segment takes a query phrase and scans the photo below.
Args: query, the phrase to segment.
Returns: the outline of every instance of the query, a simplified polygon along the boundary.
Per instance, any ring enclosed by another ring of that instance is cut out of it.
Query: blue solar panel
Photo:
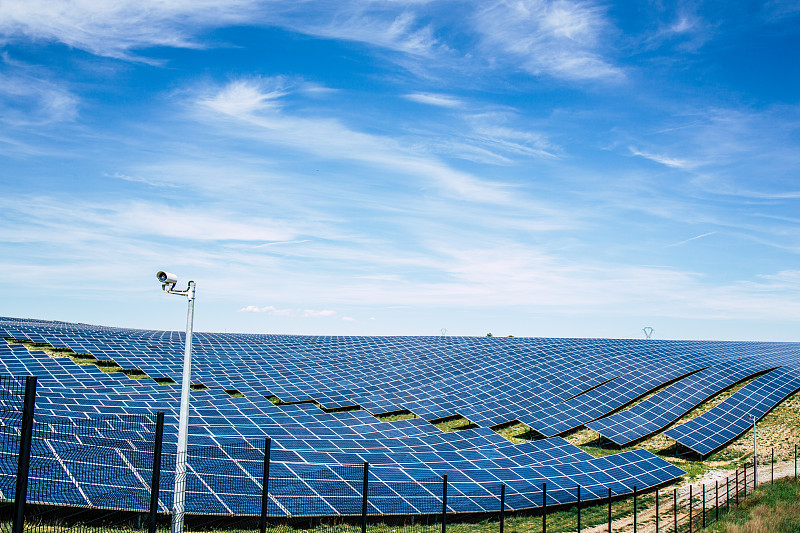
[[[620,446],[624,446],[641,439],[666,427],[677,420],[692,409],[710,397],[744,379],[769,368],[770,363],[761,361],[748,361],[747,364],[737,362],[704,369],[677,382],[628,410],[591,422],[586,425]]]
[[[278,514],[292,513],[292,505],[301,502],[309,513],[349,514],[355,504],[357,480],[343,479],[335,468],[371,462],[376,485],[384,491],[372,505],[376,512],[423,512],[434,479],[446,473],[453,478],[454,509],[478,511],[492,505],[500,482],[527,492],[511,498],[520,509],[541,503],[540,482],[552,483],[554,501],[568,501],[577,482],[586,487],[585,495],[603,497],[607,485],[619,493],[668,481],[683,473],[657,457],[628,452],[600,461],[557,437],[514,446],[488,427],[521,420],[545,435],[556,435],[588,423],[623,428],[631,435],[652,429],[638,418],[652,414],[661,429],[689,404],[665,393],[680,385],[687,395],[702,383],[706,388],[691,395],[690,403],[727,386],[733,368],[744,377],[756,369],[779,368],[791,376],[799,345],[787,343],[760,343],[451,337],[323,337],[195,333],[192,380],[208,389],[193,392],[190,414],[190,486],[198,501],[217,512],[251,513],[260,481],[260,450],[264,436],[273,438],[273,472],[277,479],[271,507]],[[107,373],[16,344],[0,344],[0,362],[9,374],[35,373],[40,379],[36,413],[40,420],[120,418],[166,412],[165,454],[174,453],[179,387]],[[0,327],[13,337],[64,346],[155,375],[180,380],[184,333],[127,329],[16,319],[0,319]],[[136,450],[152,436],[151,427],[121,428],[109,426],[77,441],[119,451],[118,478],[149,472]],[[444,434],[427,420],[462,414],[481,427]],[[408,409],[420,418],[387,423],[371,415]],[[673,380],[677,382],[633,409],[602,418]],[[53,456],[69,446],[48,439],[42,456]],[[328,413],[325,409],[357,405],[362,409]],[[309,403],[274,405],[265,397],[275,395],[285,402]],[[716,382],[685,375],[699,370],[694,376],[720,375]],[[714,439],[707,428],[697,434],[699,440]],[[306,480],[304,472],[318,472],[323,477]],[[83,500],[101,497],[90,490]],[[235,389],[244,396],[232,397],[227,391]],[[80,478],[78,489],[92,480]],[[120,493],[120,499],[139,497]]]
[[[758,378],[732,395],[717,406],[696,418],[665,432],[666,435],[702,455],[707,455],[738,437],[753,426],[752,415],[759,419],[787,397],[800,389],[800,374],[794,368],[780,368]]]

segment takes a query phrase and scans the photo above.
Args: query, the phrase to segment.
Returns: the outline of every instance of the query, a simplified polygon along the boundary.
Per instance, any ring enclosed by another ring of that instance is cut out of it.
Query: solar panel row
[[[344,513],[356,497],[348,487],[361,480],[346,480],[335,470],[370,461],[370,474],[390,497],[376,500],[375,512],[421,512],[420,492],[446,472],[465,510],[481,511],[497,498],[495,488],[504,482],[516,492],[517,509],[533,506],[541,483],[546,481],[555,498],[570,498],[579,482],[587,493],[603,496],[608,485],[622,494],[634,485],[641,489],[673,479],[683,472],[647,452],[625,452],[600,461],[557,437],[520,445],[511,444],[487,427],[520,419],[545,436],[556,436],[585,424],[612,438],[634,440],[671,424],[697,403],[755,372],[778,368],[782,377],[735,397],[746,409],[758,404],[764,413],[787,395],[798,373],[798,344],[772,343],[446,337],[322,337],[197,333],[194,339],[193,381],[207,387],[192,393],[190,443],[196,451],[245,446],[257,453],[264,436],[273,438],[273,461],[286,469],[274,496],[275,514],[288,514],[296,498],[328,514]],[[96,365],[78,365],[68,358],[54,358],[30,345],[0,342],[0,374],[40,376],[36,418],[56,424],[65,419],[121,418],[166,411],[166,450],[174,450],[179,387],[102,371]],[[181,380],[183,333],[127,329],[9,318],[0,320],[0,336],[69,348],[155,376]],[[190,472],[197,501],[222,513],[245,511],[254,500],[260,458],[198,457]],[[138,476],[147,479],[147,470],[127,466],[141,450],[126,444],[150,439],[147,427],[124,430],[113,428],[78,437],[77,444],[92,442],[117,451],[123,466],[114,466],[121,479]],[[700,453],[741,433],[720,430],[718,421],[739,413],[722,403],[709,417],[674,437]],[[444,434],[427,421],[460,414],[482,427]],[[92,503],[91,480],[74,482],[64,497]],[[409,409],[420,418],[384,423],[372,414]],[[357,410],[327,412],[313,403],[274,404],[266,397],[275,395],[285,402],[317,402],[327,409],[360,406]],[[627,404],[664,386],[662,391],[629,410],[613,414]],[[250,471],[232,486],[221,486],[221,478]],[[303,472],[317,472],[321,478],[310,482]]]

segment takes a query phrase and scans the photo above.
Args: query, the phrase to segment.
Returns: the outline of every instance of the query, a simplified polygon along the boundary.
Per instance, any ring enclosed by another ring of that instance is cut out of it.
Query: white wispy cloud
[[[210,95],[198,98],[199,109],[214,111],[213,115],[199,116],[204,120],[219,122],[221,118],[234,119],[237,123],[230,133],[252,137],[271,144],[289,146],[295,149],[333,159],[343,159],[381,167],[393,174],[401,173],[416,180],[424,179],[427,185],[433,185],[446,194],[477,202],[506,203],[512,200],[503,183],[491,182],[452,168],[442,161],[403,144],[394,138],[377,136],[352,129],[333,118],[312,118],[296,116],[283,112],[273,100],[271,91],[265,92],[262,79],[249,80],[245,79],[234,81]]]
[[[206,99],[201,99],[199,103],[226,115],[241,116],[255,112],[277,107],[279,99],[287,94],[285,87],[288,81],[281,77],[264,78],[256,77],[232,81],[217,92]]]
[[[114,227],[121,219],[114,216],[99,218],[108,205],[68,204],[39,197],[33,201],[3,200],[0,219],[6,229],[2,241],[35,246],[47,241],[47,256],[5,254],[0,262],[9,283],[34,283],[42,287],[74,292],[74,279],[98,279],[112,285],[141,278],[141,290],[136,283],[127,291],[151,293],[154,281],[150,279],[157,268],[167,268],[194,278],[211,308],[215,300],[250,299],[294,302],[302,298],[316,305],[304,307],[250,304],[239,308],[240,313],[307,319],[337,317],[333,306],[346,304],[371,307],[398,306],[422,308],[454,306],[468,309],[515,308],[573,316],[635,312],[661,316],[767,319],[800,312],[800,300],[784,287],[796,286],[797,272],[787,271],[727,284],[708,283],[700,274],[673,268],[659,268],[571,258],[538,245],[485,234],[485,226],[473,229],[451,226],[444,241],[431,234],[425,253],[410,252],[401,241],[365,248],[345,242],[320,244],[279,259],[226,245],[232,233],[220,231],[213,240],[196,243],[168,235],[169,224],[157,239],[137,231],[135,226]],[[82,284],[86,299],[106,292],[108,287]]]
[[[625,77],[622,71],[603,56],[604,45],[603,38],[608,32],[610,24],[606,19],[603,8],[587,2],[532,0],[509,1],[502,0],[487,4],[476,12],[473,17],[474,28],[483,38],[483,54],[490,54],[492,49],[497,49],[517,61],[523,68],[536,75],[542,74],[568,80],[619,79]]]
[[[75,94],[62,84],[37,77],[14,69],[19,73],[10,75],[0,74],[0,121],[13,126],[40,126],[60,122],[72,121],[77,118],[80,99]]]
[[[693,167],[693,164],[686,160],[659,154],[650,153],[636,149],[629,146],[629,150],[632,155],[642,157],[671,168],[681,169],[685,169]]]
[[[416,102],[435,106],[451,108],[456,108],[464,105],[460,99],[450,96],[438,94],[424,93],[410,93],[403,96],[406,98]]]
[[[175,0],[167,2],[155,0],[117,0],[106,2],[96,2],[92,0],[5,0],[0,15],[0,30],[5,40],[26,39],[55,41],[99,55],[137,60],[132,50],[154,46],[196,48],[204,46],[194,40],[194,33],[203,28],[237,24],[251,20],[259,11],[259,2],[255,0]]]
[[[103,176],[124,181],[144,184],[153,187],[162,187],[177,188],[177,185],[169,182],[153,180],[141,177],[131,176],[118,172],[112,173],[104,173]]]
[[[336,314],[336,312],[331,310],[321,310],[307,309],[303,311],[303,316],[307,318],[312,317],[327,317]]]
[[[283,223],[261,217],[242,217],[224,207],[205,206],[201,212],[192,205],[178,207],[159,202],[149,202],[139,201],[95,204],[87,202],[74,201],[67,205],[47,197],[28,197],[24,202],[12,204],[6,201],[0,201],[8,212],[16,214],[19,226],[14,234],[6,237],[15,241],[50,239],[57,242],[67,239],[109,239],[121,235],[130,235],[139,238],[147,236],[178,240],[201,241],[289,241],[295,235],[294,231]],[[26,218],[37,223],[27,228],[20,222]],[[31,216],[39,210],[47,211],[47,217]],[[73,231],[63,232],[63,228],[69,228]]]
[[[695,185],[711,193],[757,198],[797,198],[800,191],[796,179],[796,169],[800,162],[800,144],[795,140],[800,129],[800,106],[775,105],[761,110],[713,107],[699,110],[688,117],[691,125],[672,135],[669,141],[681,149],[690,160],[697,162]],[[759,180],[749,179],[753,175],[759,175]]]
[[[308,239],[301,239],[303,240],[283,241],[273,242],[260,244],[255,246],[257,248],[262,248],[266,247],[283,245],[298,244],[305,243],[311,241]]]
[[[293,17],[291,12],[285,12],[281,21],[282,25],[303,33],[329,38],[362,42],[388,49],[418,56],[427,56],[439,45],[431,26],[420,22],[416,15],[401,3],[393,4],[377,4],[372,2],[354,1],[345,1],[337,4],[325,4],[321,2],[317,4],[316,17],[308,16],[301,19]],[[331,11],[329,5],[334,5],[335,9]]]
[[[689,238],[679,242],[668,245],[666,247],[675,247],[683,245],[693,241],[713,235],[717,233],[716,231],[712,231]]]
[[[266,313],[274,316],[295,317],[312,318],[333,316],[337,312],[330,310],[323,310],[307,309],[303,310],[291,309],[279,309],[273,306],[260,307],[253,305],[249,305],[238,310],[237,312],[244,313]]]

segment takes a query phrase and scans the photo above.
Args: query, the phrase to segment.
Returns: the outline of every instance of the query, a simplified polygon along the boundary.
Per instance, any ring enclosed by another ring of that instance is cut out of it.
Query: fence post
[[[673,490],[673,507],[674,529],[674,533],[677,533],[678,529],[677,528],[677,488],[676,488],[674,489]]]
[[[35,402],[36,386],[37,380],[36,376],[27,376],[25,382],[25,389],[21,425],[21,430],[18,454],[17,474],[14,505],[15,510],[12,533],[23,533],[24,527],[26,501],[33,425]]]
[[[719,521],[719,485],[718,480],[715,480],[715,521]]]
[[[706,485],[702,484],[703,495],[702,500],[702,526],[705,530],[706,524]]]
[[[736,474],[735,479],[735,503],[738,507],[739,503],[739,474],[738,469],[736,469],[735,474]]]
[[[164,416],[164,412],[157,412],[156,427],[153,454],[152,472],[151,481],[151,492],[149,524],[149,533],[156,533],[156,528],[159,496],[161,461],[163,437]]]
[[[655,527],[656,533],[660,532],[659,531],[659,492],[657,488],[656,495],[656,525]]]
[[[743,496],[746,500],[747,494],[747,464],[745,464],[743,470]]]
[[[260,528],[260,533],[266,533],[266,529],[267,523],[266,519],[267,515],[269,482],[270,458],[271,448],[271,438],[267,437],[264,444],[264,458],[262,472],[262,490],[261,505]]]
[[[611,488],[608,488],[608,533],[612,533],[612,493]]]
[[[505,512],[504,514],[505,506],[505,484],[501,484],[500,501],[500,533],[504,533],[504,528]]]
[[[730,479],[728,475],[726,478],[726,513],[730,513],[730,496],[729,483]]]
[[[542,533],[546,533],[547,510],[546,497],[546,483],[543,483],[542,490],[543,495],[542,510]]]
[[[361,529],[362,533],[366,533],[367,523],[368,494],[368,481],[369,463],[365,460],[363,471],[362,496],[362,520]]]
[[[638,516],[637,511],[637,490],[636,486],[633,486],[633,533],[637,533],[637,520]]]
[[[447,502],[447,476],[448,475],[444,474],[442,480],[443,485],[442,490],[442,533],[446,533],[446,524]]]
[[[774,446],[771,451],[771,483],[774,483]]]
[[[581,488],[579,484],[577,486],[577,533],[580,533],[581,529]]]
[[[689,533],[693,533],[692,532],[693,521],[692,523],[693,516],[693,487],[690,483],[689,490]]]

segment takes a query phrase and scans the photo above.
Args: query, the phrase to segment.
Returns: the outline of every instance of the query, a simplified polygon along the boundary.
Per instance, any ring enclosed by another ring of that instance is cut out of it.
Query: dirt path
[[[689,487],[693,487],[694,512],[693,517],[694,531],[702,531],[701,493],[703,484],[709,489],[714,486],[715,482],[719,483],[720,499],[720,507],[724,507],[726,483],[730,477],[731,505],[734,505],[735,473],[732,477],[731,471],[719,469],[708,472],[702,478],[690,483],[686,483],[660,492],[659,519],[659,533],[672,533],[674,529],[673,500],[673,488],[678,489],[679,530],[687,529],[688,511]],[[776,463],[773,471],[769,465],[759,465],[759,484],[768,483],[773,479],[795,476],[795,464],[793,460],[788,462]],[[656,533],[656,509],[655,505],[637,513],[637,533]],[[633,515],[612,521],[612,533],[633,533]],[[597,526],[581,528],[581,533],[608,533],[608,524],[602,524]],[[620,505],[626,505],[632,508],[631,499],[624,502],[614,502],[611,506],[615,509]],[[748,494],[752,489],[752,466],[748,470]],[[714,517],[713,511],[709,511],[706,518],[709,525]],[[707,508],[713,507],[713,501],[707,501]]]

